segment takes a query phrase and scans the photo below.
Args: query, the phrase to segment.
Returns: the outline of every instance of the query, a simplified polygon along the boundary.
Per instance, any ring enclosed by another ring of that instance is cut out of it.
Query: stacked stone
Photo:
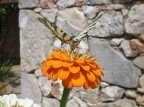
[[[22,98],[26,98],[28,97],[32,99],[36,102],[43,105],[43,107],[58,107],[61,97],[63,88],[60,81],[55,82],[51,81],[48,81],[46,77],[42,77],[40,69],[41,64],[45,57],[51,53],[54,47],[61,47],[60,41],[54,38],[54,36],[51,31],[41,24],[37,19],[37,17],[42,17],[46,18],[51,22],[67,33],[72,36],[76,36],[87,24],[97,16],[99,12],[104,11],[103,15],[98,21],[94,27],[88,32],[87,36],[88,38],[86,42],[84,42],[83,47],[87,46],[92,54],[96,59],[104,68],[104,76],[102,77],[103,81],[98,89],[90,89],[86,91],[81,88],[73,88],[68,103],[68,107],[144,107],[144,4],[143,0],[20,0],[19,4],[20,12],[19,16],[21,57],[22,78],[21,82],[22,86]]]

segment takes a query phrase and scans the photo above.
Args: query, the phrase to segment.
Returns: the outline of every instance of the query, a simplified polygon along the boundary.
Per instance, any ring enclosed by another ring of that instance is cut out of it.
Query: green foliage
[[[4,15],[14,11],[20,10],[18,8],[18,5],[16,4],[10,4],[12,5],[8,5],[0,6],[0,14]]]
[[[5,81],[9,79],[9,71],[12,66],[12,64],[9,60],[5,62],[4,62],[0,68],[0,83]]]

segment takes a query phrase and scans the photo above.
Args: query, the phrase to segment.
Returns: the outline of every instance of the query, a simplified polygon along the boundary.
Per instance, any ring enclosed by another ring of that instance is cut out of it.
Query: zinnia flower
[[[100,66],[95,62],[94,58],[85,54],[75,54],[71,53],[68,51],[64,49],[65,50],[59,50],[53,51],[51,55],[48,57],[46,59],[43,63],[42,66],[42,72],[43,76],[47,76],[49,80],[51,79],[55,80],[60,79],[62,80],[62,83],[64,87],[70,89],[73,87],[82,87],[82,85],[84,89],[93,88],[97,88],[98,86],[101,82],[101,77],[103,74]]]

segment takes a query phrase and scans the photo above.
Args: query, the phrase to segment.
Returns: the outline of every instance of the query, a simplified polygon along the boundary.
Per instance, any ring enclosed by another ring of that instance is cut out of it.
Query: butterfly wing
[[[104,13],[102,13],[98,15],[96,19],[95,19],[86,27],[72,40],[76,41],[80,41],[85,35],[86,37],[86,35],[90,30],[96,23],[98,20],[103,14]]]
[[[62,44],[64,43],[68,43],[68,44],[72,41],[72,37],[67,34],[61,30],[53,24],[48,21],[47,19],[43,18],[38,18],[38,20],[42,23],[53,32],[53,33],[57,38],[61,40]]]

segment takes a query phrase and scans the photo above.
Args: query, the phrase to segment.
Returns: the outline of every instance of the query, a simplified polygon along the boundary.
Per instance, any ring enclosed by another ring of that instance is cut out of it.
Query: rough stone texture
[[[56,80],[53,84],[52,90],[51,91],[51,95],[56,98],[60,100],[61,100],[62,96],[63,88],[62,83],[59,79],[57,82]]]
[[[118,99],[122,98],[123,95],[125,91],[124,89],[116,86],[109,86],[105,88],[102,88],[101,93],[102,91],[102,93],[101,97],[102,101],[114,101]]]
[[[88,107],[138,107],[135,102],[135,101],[127,99],[121,99],[117,100],[113,102],[108,102],[104,103],[100,102],[97,102],[97,104],[88,104]]]
[[[38,79],[38,83],[41,90],[44,96],[47,97],[51,95],[51,90],[52,86],[51,88],[52,82],[53,81],[48,80],[47,77],[39,77]]]
[[[137,95],[136,100],[137,104],[140,105],[144,106],[144,95]]]
[[[135,102],[135,101],[127,99],[120,99],[114,102],[114,103],[116,107],[138,107]]]
[[[140,93],[144,94],[144,88],[137,88],[137,91]]]
[[[143,74],[140,78],[140,87],[143,88],[144,88],[144,76]]]
[[[136,95],[136,91],[132,90],[127,90],[126,89],[125,94],[126,97],[135,99],[137,94]]]
[[[19,0],[19,8],[31,8],[36,7],[39,1],[40,0]]]
[[[137,39],[133,39],[131,40],[130,41],[130,47],[132,51],[133,56],[139,56],[140,54],[144,54],[144,42],[141,41]]]
[[[80,31],[86,24],[85,20],[86,20],[84,16],[83,12],[82,12],[76,8],[74,7],[75,8],[65,9],[58,12],[58,16],[57,18],[56,25],[62,30],[71,36],[74,35],[74,36],[78,35],[78,34]]]
[[[112,0],[113,2],[111,3],[128,3],[132,1],[133,0]]]
[[[105,11],[105,15],[104,13],[103,15],[98,21],[93,28],[89,31],[88,35],[90,36],[103,37],[118,37],[122,36],[123,32],[124,34],[123,18],[121,13],[120,12],[116,12],[116,11],[111,10],[106,12]]]
[[[136,57],[134,56],[133,55],[130,45],[129,41],[125,40],[123,40],[120,47],[121,47],[123,51],[125,56],[128,57]]]
[[[139,4],[141,5],[134,5],[131,9],[128,15],[128,17],[125,24],[126,33],[127,33],[136,37],[137,38],[138,38],[144,41],[144,29],[143,31],[144,23],[144,10],[143,12],[144,8],[144,4]]]
[[[65,9],[63,8],[74,6],[76,4],[76,0],[58,0],[57,5],[59,9]]]
[[[89,89],[86,91],[83,89],[76,91],[76,93],[72,95],[74,95],[74,96],[78,93],[80,99],[85,102],[88,103],[92,104],[96,104],[97,102],[98,100],[99,102],[100,97],[99,93],[100,95],[99,91],[101,91],[97,88],[98,89]]]
[[[111,2],[111,0],[84,0],[84,3],[87,4],[91,5],[100,4],[110,4]]]
[[[58,100],[57,99],[47,98],[43,97],[42,103],[42,107],[59,107],[60,104]]]
[[[30,10],[21,10],[19,15],[20,29],[20,43],[21,47],[20,51],[21,57],[21,65],[22,71],[30,72],[31,70],[36,69],[40,66],[42,62],[51,51],[52,50],[51,48],[53,41],[52,37],[53,35],[51,31],[49,30],[42,24],[36,18],[41,16],[35,13]]]
[[[144,70],[144,55],[142,55],[138,57],[133,60],[133,63],[138,67]]]
[[[39,12],[43,9],[41,8],[35,8],[33,11],[38,13]]]
[[[103,72],[104,72],[103,80],[111,84],[119,85],[120,86],[130,88],[136,88],[138,86],[139,76],[141,75],[141,71],[137,68],[121,54],[110,47],[106,41],[92,38],[92,39],[89,40],[90,48],[90,52],[91,50],[92,54],[96,59],[104,68]]]
[[[118,10],[125,9],[124,5],[118,4],[112,4],[104,6],[103,10],[104,9],[113,10]]]
[[[96,11],[96,8],[92,6],[83,6],[83,11],[86,17],[90,18],[88,19],[92,19],[96,16],[96,12],[100,10],[97,9]]]
[[[50,22],[54,23],[56,19],[56,17],[57,9],[43,9],[40,14],[45,18],[49,20]]]
[[[101,82],[100,87],[100,88],[104,88],[108,86],[109,86],[109,84],[105,82]]]
[[[68,107],[87,107],[85,102],[81,101],[79,98],[75,97],[74,98],[68,101],[67,106]]]
[[[121,10],[124,18],[124,23],[126,21],[128,13],[129,13],[129,10],[127,9],[123,9]]]
[[[119,46],[124,39],[123,38],[119,39],[117,38],[115,38],[111,40],[110,44],[113,46]]]
[[[39,6],[46,9],[49,8],[55,8],[56,6],[54,1],[56,0],[40,0]]]
[[[34,74],[28,74],[24,72],[22,72],[21,75],[21,98],[29,98],[33,100],[38,104],[40,104],[42,95],[41,92],[41,91],[38,85],[37,80],[38,79],[36,79]]]
[[[36,77],[41,77],[42,75],[41,68],[38,69],[34,71],[36,72],[34,72]]]

